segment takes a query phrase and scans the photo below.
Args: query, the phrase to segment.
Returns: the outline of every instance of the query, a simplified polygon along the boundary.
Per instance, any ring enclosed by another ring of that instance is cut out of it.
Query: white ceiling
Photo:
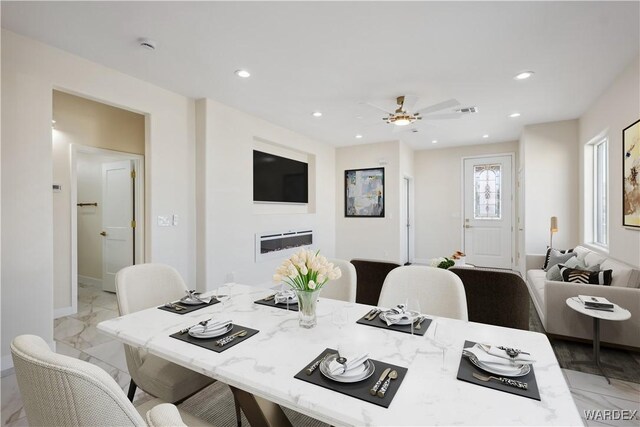
[[[2,2],[2,26],[189,97],[208,97],[331,144],[342,146],[401,138],[417,149],[513,140],[518,138],[524,124],[577,118],[640,52],[640,2],[188,2]],[[359,102],[370,101],[392,108],[396,95],[411,94],[421,97],[418,107],[456,97],[464,106],[478,106],[480,113],[457,120],[421,122],[418,134],[392,134],[393,126],[382,123],[383,114]],[[137,38],[154,38],[158,46],[154,52],[139,48]],[[534,78],[517,82],[512,77],[521,70],[535,70]],[[240,79],[233,74],[240,67],[252,72],[250,79]],[[507,118],[514,110],[523,114],[519,119]],[[324,115],[318,119],[310,115],[318,109]],[[365,135],[361,140],[353,137],[358,133]]]

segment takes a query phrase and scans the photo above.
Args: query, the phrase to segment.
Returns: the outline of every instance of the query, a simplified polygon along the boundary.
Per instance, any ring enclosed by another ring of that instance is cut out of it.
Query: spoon
[[[398,377],[398,374],[396,370],[392,370],[389,374],[386,380],[380,389],[377,393],[378,397],[383,398],[390,384],[390,382]]]

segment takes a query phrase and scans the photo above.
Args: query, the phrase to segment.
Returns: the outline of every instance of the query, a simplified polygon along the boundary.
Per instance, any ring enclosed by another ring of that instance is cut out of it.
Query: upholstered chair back
[[[171,266],[160,264],[148,263],[127,267],[119,271],[116,276],[116,290],[119,312],[123,315],[132,313],[184,297],[187,287],[179,273]]]
[[[463,284],[459,277],[447,270],[424,266],[402,266],[390,271],[386,278],[381,291],[378,305],[382,307],[392,307],[405,302],[409,298],[417,298],[419,302],[422,313],[462,320],[468,320],[467,303]]]
[[[355,302],[356,298],[357,283],[357,279],[355,267],[349,261],[338,259],[331,259],[328,261],[340,268],[342,275],[339,279],[329,281],[323,286],[322,290],[321,297],[345,301],[348,302]]]

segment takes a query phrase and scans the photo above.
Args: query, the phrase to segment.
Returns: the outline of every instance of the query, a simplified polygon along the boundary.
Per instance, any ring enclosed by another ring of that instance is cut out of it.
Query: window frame
[[[609,155],[608,151],[609,145],[608,137],[605,135],[596,139],[589,145],[592,150],[593,161],[591,167],[592,182],[591,207],[592,222],[591,227],[591,244],[608,250],[609,242],[609,189],[609,164],[608,166]],[[604,222],[603,229],[598,225]]]

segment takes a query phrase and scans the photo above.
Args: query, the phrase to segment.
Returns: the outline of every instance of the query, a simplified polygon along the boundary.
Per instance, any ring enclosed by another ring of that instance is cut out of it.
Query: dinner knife
[[[370,390],[370,394],[375,396],[377,392],[378,389],[385,379],[391,370],[391,368],[387,367],[383,372],[379,379],[375,384]]]
[[[374,308],[370,310],[364,317],[365,320],[368,320],[369,316],[371,316],[376,310],[376,308]]]

